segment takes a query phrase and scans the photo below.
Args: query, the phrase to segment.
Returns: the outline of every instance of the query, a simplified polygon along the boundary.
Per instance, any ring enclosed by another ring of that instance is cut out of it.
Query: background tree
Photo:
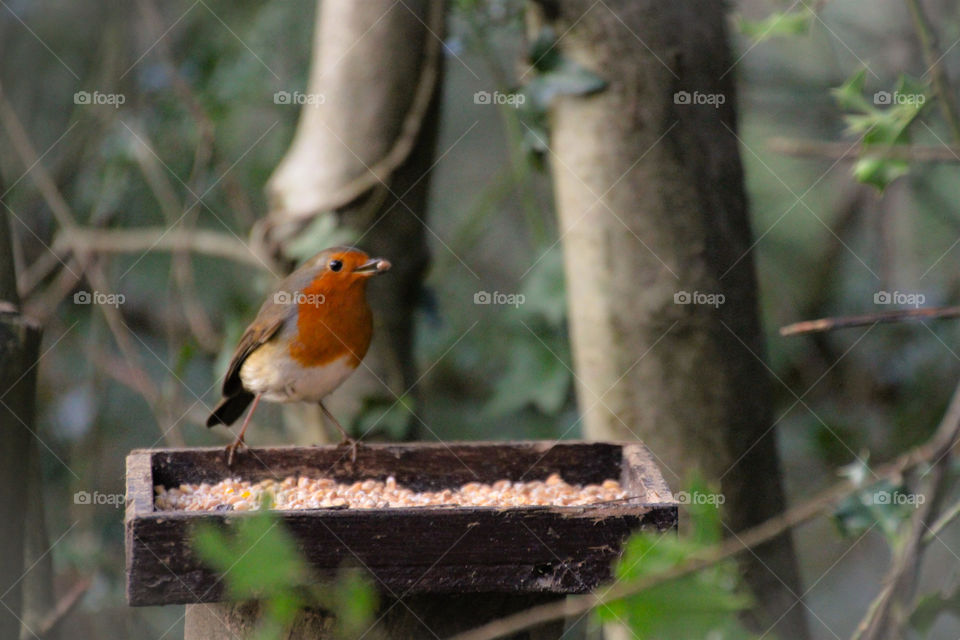
[[[751,233],[738,146],[735,97],[723,4],[623,2],[594,3],[569,0],[536,4],[532,21],[535,38],[546,28],[563,35],[554,45],[561,55],[605,78],[607,88],[587,96],[559,96],[550,112],[550,158],[563,246],[577,390],[585,434],[594,439],[643,439],[677,487],[699,470],[711,481],[723,482],[726,527],[734,534],[785,509],[757,301]],[[759,630],[782,618],[777,635],[804,637],[804,610],[795,604],[801,589],[788,534],[745,557],[745,574],[768,617]],[[683,298],[698,294],[720,296],[716,304]]]

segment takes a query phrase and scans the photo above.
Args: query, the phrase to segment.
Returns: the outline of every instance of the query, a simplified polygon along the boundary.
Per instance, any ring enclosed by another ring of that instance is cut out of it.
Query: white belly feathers
[[[292,359],[286,347],[268,341],[247,357],[239,372],[244,388],[253,393],[263,394],[265,400],[276,402],[301,401],[308,402],[318,402],[339,386],[355,369],[350,354],[321,366],[307,368]]]

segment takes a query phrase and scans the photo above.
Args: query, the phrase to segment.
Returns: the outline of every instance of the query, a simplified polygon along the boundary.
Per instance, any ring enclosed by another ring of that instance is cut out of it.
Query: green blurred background
[[[875,311],[874,294],[881,290],[923,293],[927,306],[957,301],[960,216],[955,164],[915,164],[881,193],[852,179],[849,160],[792,157],[770,150],[772,136],[847,142],[843,111],[830,91],[866,68],[866,91],[892,90],[903,72],[921,78],[926,71],[907,12],[900,0],[843,0],[815,3],[820,15],[798,36],[759,39],[739,28],[738,16],[760,21],[775,11],[795,10],[798,3],[746,0],[730,4],[743,148],[755,235],[762,306],[774,383],[778,435],[790,498],[796,500],[836,480],[836,470],[863,453],[881,461],[926,438],[936,426],[960,370],[957,324],[948,322],[857,329],[816,337],[781,338],[777,327],[800,319]],[[177,228],[200,228],[246,238],[254,221],[265,212],[264,184],[290,144],[298,108],[273,103],[274,91],[305,90],[313,25],[313,1],[89,2],[7,0],[0,11],[0,81],[29,138],[80,225],[109,229],[168,226],[163,200],[182,218]],[[75,638],[181,637],[182,607],[128,609],[123,596],[123,509],[74,503],[76,491],[123,494],[124,455],[136,447],[226,444],[229,433],[201,426],[235,341],[273,282],[266,271],[220,258],[193,255],[194,298],[211,324],[198,332],[190,323],[168,251],[95,256],[112,293],[123,294],[119,344],[96,306],[74,303],[74,293],[95,290],[87,278],[74,283],[48,250],[63,231],[4,131],[0,164],[1,189],[19,245],[17,258],[27,309],[46,323],[37,407],[46,503],[58,585],[91,575],[94,583],[70,619]],[[517,123],[524,114],[512,107],[474,103],[475,91],[513,90],[524,51],[521,1],[460,1],[450,7],[439,153],[448,152],[433,170],[428,212],[433,260],[419,317],[416,350],[423,394],[420,417],[443,439],[578,438],[566,333],[560,245],[548,177]],[[815,638],[847,637],[876,591],[890,553],[881,533],[843,537],[826,518],[799,529],[797,539]],[[956,581],[958,534],[950,529],[927,553],[926,591]],[[932,3],[950,76],[960,74],[960,8],[946,1]],[[252,444],[285,442],[277,408],[263,407]],[[528,304],[518,307],[472,304],[476,290],[526,293]],[[934,145],[950,136],[943,123],[927,115],[910,133],[917,143]],[[77,91],[123,94],[121,106],[74,104]],[[941,620],[931,637],[957,637],[955,621]]]

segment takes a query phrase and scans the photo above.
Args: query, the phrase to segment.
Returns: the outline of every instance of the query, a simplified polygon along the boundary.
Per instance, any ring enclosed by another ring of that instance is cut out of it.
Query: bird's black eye
[[[330,261],[329,266],[330,270],[334,272],[339,272],[342,268],[343,264],[341,260],[335,260]]]

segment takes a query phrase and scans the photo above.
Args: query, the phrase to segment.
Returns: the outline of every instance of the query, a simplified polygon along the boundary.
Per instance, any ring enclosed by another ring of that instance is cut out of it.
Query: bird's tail
[[[236,421],[243,413],[254,398],[254,394],[243,390],[241,393],[228,397],[222,399],[208,418],[206,422],[207,427],[212,427],[218,424],[230,425]]]

